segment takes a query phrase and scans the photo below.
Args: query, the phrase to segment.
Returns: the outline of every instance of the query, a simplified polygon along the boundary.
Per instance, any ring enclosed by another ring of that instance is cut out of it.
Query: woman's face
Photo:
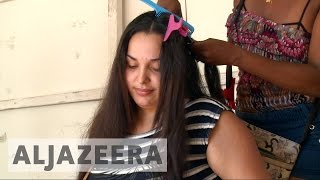
[[[127,86],[130,94],[133,99],[138,106],[142,109],[148,110],[155,111],[157,107],[159,98],[160,80],[160,55],[161,45],[163,40],[163,36],[153,33],[149,33],[139,32],[132,36],[129,42],[128,50],[127,54],[126,79]]]

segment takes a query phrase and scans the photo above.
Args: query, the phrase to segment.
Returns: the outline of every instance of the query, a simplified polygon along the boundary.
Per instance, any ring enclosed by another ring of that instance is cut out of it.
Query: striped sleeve
[[[220,114],[225,110],[229,110],[227,107],[220,102],[216,100],[207,98],[199,98],[186,104],[186,115],[185,113],[186,121],[186,129],[188,133],[189,140],[189,144],[192,145],[207,145],[208,143],[208,138],[217,121],[220,117]]]
[[[189,151],[186,161],[186,168],[184,172],[183,179],[220,179],[212,170],[208,164],[207,159],[206,153],[208,142],[209,136],[216,123],[220,117],[220,114],[225,110],[229,110],[229,108],[224,105],[220,102],[216,100],[207,98],[201,98],[188,102],[185,107],[186,111],[186,130],[188,135],[188,139]]]

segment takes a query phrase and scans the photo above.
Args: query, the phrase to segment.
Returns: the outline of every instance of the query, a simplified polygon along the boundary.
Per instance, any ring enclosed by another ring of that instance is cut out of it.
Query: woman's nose
[[[139,70],[138,81],[140,84],[143,84],[149,81],[150,80],[149,78],[148,69],[144,67],[143,67]]]

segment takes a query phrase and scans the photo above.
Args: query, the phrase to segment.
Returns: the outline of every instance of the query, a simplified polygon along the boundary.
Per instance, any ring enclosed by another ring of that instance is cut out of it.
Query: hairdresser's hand
[[[244,52],[242,49],[236,46],[231,43],[220,40],[209,38],[209,39],[202,41],[194,41],[192,44],[192,49],[193,53],[197,56],[197,60],[199,60],[205,63],[211,64],[214,65],[237,65],[237,61],[239,61],[242,56]]]
[[[181,6],[178,0],[158,0],[157,3],[159,5],[170,11],[179,16],[182,17],[181,8]]]

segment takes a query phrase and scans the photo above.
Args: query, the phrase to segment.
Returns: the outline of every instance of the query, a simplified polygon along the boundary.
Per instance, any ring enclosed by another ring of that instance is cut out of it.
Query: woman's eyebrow
[[[127,55],[128,57],[133,60],[137,60],[138,59],[128,54]],[[148,60],[152,61],[156,61],[161,59],[159,58],[153,58]]]
[[[128,54],[127,55],[128,57],[133,60],[138,60],[132,56]]]

